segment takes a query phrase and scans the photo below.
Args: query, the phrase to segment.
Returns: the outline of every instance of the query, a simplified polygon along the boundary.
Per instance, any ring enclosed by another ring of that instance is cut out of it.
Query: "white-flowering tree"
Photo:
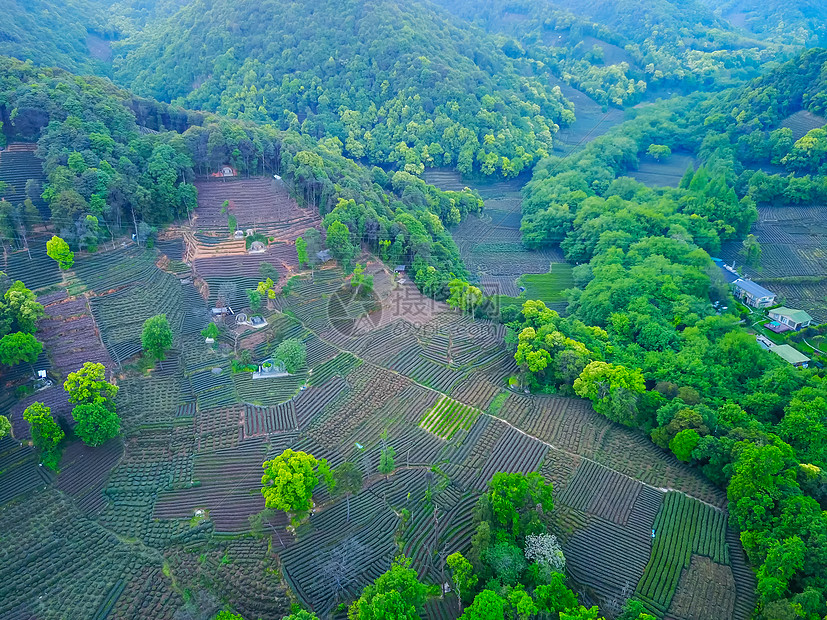
[[[526,535],[524,552],[526,559],[530,562],[534,562],[551,571],[563,574],[565,570],[565,557],[560,545],[557,540],[556,536],[548,534]]]

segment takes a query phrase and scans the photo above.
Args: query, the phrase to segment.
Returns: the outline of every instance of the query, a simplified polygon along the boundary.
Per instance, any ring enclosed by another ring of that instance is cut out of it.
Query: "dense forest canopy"
[[[47,0],[10,0],[3,5],[3,19],[0,25],[0,55],[15,56],[23,60],[30,60],[39,65],[56,66],[79,73],[108,73],[108,66],[103,59],[93,57],[88,44],[89,36],[110,37],[112,33],[103,10],[103,5],[95,0],[67,0],[58,6]]]
[[[245,119],[261,121],[276,120],[282,127],[298,129],[309,135],[339,137],[349,156],[377,163],[396,163],[408,172],[419,173],[424,166],[451,166],[467,173],[480,169],[486,174],[515,175],[551,150],[558,125],[573,122],[572,107],[552,85],[531,76],[522,65],[511,60],[483,33],[472,28],[455,26],[449,16],[426,3],[403,4],[391,1],[315,3],[311,13],[304,2],[229,2],[225,0],[199,0],[117,47],[116,77],[140,93]]]
[[[823,433],[825,384],[820,370],[801,371],[764,352],[733,311],[722,313],[711,303],[733,306],[728,289],[712,260],[728,240],[743,240],[758,216],[756,204],[821,205],[827,198],[823,128],[812,129],[796,142],[780,122],[799,109],[822,113],[827,50],[813,49],[740,88],[717,94],[674,99],[638,110],[637,115],[566,159],[550,158],[540,163],[524,192],[522,239],[533,246],[559,245],[569,261],[578,263],[566,319],[547,309],[527,306],[511,325],[518,335],[516,356],[539,389],[569,390],[592,399],[600,412],[617,421],[647,430],[655,443],[698,465],[710,479],[728,488],[731,512],[740,525],[742,543],[757,570],[761,618],[793,617],[798,605],[820,615],[827,585],[823,480],[814,486],[804,471],[813,464],[821,473],[827,454],[814,446]],[[688,168],[677,188],[650,188],[625,175],[636,168],[653,143],[698,154],[701,166]],[[785,577],[777,569],[777,556],[790,544],[798,549]],[[790,519],[805,512],[811,515],[792,526]],[[760,169],[772,164],[781,170],[773,174]],[[806,432],[799,426],[813,422]]]

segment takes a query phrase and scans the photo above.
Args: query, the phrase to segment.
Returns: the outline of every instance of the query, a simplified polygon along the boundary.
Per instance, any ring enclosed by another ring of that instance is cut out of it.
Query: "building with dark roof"
[[[747,305],[757,308],[766,308],[775,304],[776,295],[767,289],[752,281],[739,278],[731,283],[735,297]]]

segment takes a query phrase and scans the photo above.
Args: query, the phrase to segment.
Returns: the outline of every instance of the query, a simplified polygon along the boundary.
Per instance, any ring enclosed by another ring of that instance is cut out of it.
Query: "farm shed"
[[[228,164],[224,164],[218,172],[212,173],[211,177],[222,178],[232,178],[238,176],[238,171],[234,168]]]
[[[776,297],[774,293],[752,281],[739,278],[732,282],[733,292],[735,296],[747,305],[757,308],[764,308],[773,305]]]
[[[795,367],[802,367],[806,368],[811,360],[806,356],[790,345],[785,344],[772,347],[770,350]]]
[[[775,321],[792,329],[797,330],[808,327],[812,323],[813,319],[806,311],[789,308],[782,306],[768,311],[769,317]]]

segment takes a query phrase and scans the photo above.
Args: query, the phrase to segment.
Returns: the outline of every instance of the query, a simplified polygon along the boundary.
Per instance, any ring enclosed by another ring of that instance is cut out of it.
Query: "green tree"
[[[673,439],[669,443],[669,448],[678,459],[685,462],[690,462],[692,459],[692,451],[697,447],[700,440],[700,434],[694,429],[684,429],[677,433]]]
[[[586,608],[581,605],[581,606],[564,611],[559,614],[559,620],[605,620],[602,618],[598,618],[599,612],[598,607],[594,606],[590,608]]]
[[[206,339],[207,338],[217,339],[220,335],[220,331],[218,327],[215,322],[210,322],[207,327],[206,327],[201,331],[201,335]]]
[[[237,229],[238,224],[237,223],[237,219],[235,215],[229,213],[228,218],[228,229],[230,234],[233,235]]]
[[[454,590],[457,596],[458,611],[461,615],[463,604],[463,598],[469,599],[472,592],[478,581],[478,577],[474,574],[474,570],[472,565],[461,553],[457,552],[448,556],[446,562],[451,571],[451,577]]]
[[[307,242],[300,236],[296,238],[295,244],[299,266],[300,269],[309,262],[308,255],[307,246]]]
[[[163,361],[167,350],[172,346],[173,340],[173,334],[171,328],[167,319],[166,314],[160,314],[149,318],[144,322],[142,334],[142,345],[145,352],[154,360]]]
[[[42,463],[51,469],[56,470],[60,459],[58,447],[65,436],[64,432],[52,416],[50,408],[39,402],[34,402],[23,413],[24,420],[30,424],[33,443],[40,453]]]
[[[346,461],[341,464],[332,470],[332,474],[335,485],[335,490],[337,494],[344,494],[346,498],[347,508],[347,515],[346,520],[349,524],[349,500],[351,496],[361,490],[363,482],[363,475],[360,469],[352,462]]]
[[[61,238],[57,236],[53,236],[46,244],[47,250],[47,255],[58,263],[61,270],[66,270],[71,269],[74,263],[74,254],[70,249],[68,244]]]
[[[472,604],[466,608],[460,619],[463,620],[503,620],[505,613],[506,600],[491,590],[486,589],[477,594]]]
[[[92,446],[99,446],[120,433],[120,419],[113,409],[100,402],[95,402],[88,404],[81,404],[74,407],[72,414],[77,423],[74,432],[85,444]]]
[[[11,423],[7,417],[3,415],[0,415],[0,439],[10,434],[12,430],[12,427]]]
[[[262,478],[262,494],[265,499],[265,505],[269,508],[273,508],[298,515],[305,513],[310,510],[312,493],[319,480],[318,470],[320,461],[311,455],[304,452],[286,449],[283,453],[274,459],[264,462],[263,467],[265,472]]]
[[[262,305],[262,294],[258,290],[254,289],[248,289],[247,292],[250,308],[254,311],[260,310]]]
[[[804,565],[805,560],[806,544],[796,535],[782,540],[773,540],[768,543],[770,547],[765,561],[759,569],[757,575],[758,583],[756,588],[762,603],[768,603],[783,598],[787,591],[789,582]]]
[[[3,336],[0,340],[0,364],[11,366],[24,362],[32,364],[37,360],[42,350],[42,344],[31,334],[20,332],[16,332]]]
[[[565,584],[566,579],[564,574],[558,573],[552,573],[549,577],[548,582],[543,584],[537,585],[535,589],[535,598],[540,610],[547,613],[553,613],[576,607],[578,603],[577,595],[568,588]]]
[[[637,404],[640,397],[645,391],[645,384],[642,372],[638,369],[630,369],[623,366],[599,361],[592,361],[582,372],[580,376],[573,384],[574,391],[580,396],[591,400],[596,411],[614,421],[632,426],[636,423]]]
[[[365,265],[357,264],[354,269],[351,279],[351,287],[359,287],[360,291],[372,289],[374,279],[373,275],[365,274]]]
[[[485,551],[483,558],[501,584],[508,586],[515,586],[521,578],[527,566],[523,552],[514,542],[504,537]]]
[[[668,146],[659,144],[650,144],[646,152],[656,160],[664,159],[668,158],[671,154],[671,150]]]
[[[76,151],[69,154],[67,164],[69,169],[76,174],[80,174],[87,170],[88,167],[81,153]]]
[[[64,383],[64,390],[69,393],[69,402],[75,404],[101,404],[114,411],[114,399],[119,391],[118,387],[106,381],[104,364],[87,361],[78,371],[70,373]]]
[[[389,570],[364,589],[361,595],[348,609],[348,620],[386,620],[390,618],[397,620],[420,620],[428,590],[427,586],[419,581],[416,571],[410,568],[411,560],[402,556],[395,559]]]
[[[760,263],[762,252],[761,246],[754,234],[749,234],[743,241],[739,253],[750,266],[758,267]]]
[[[259,273],[265,280],[268,279],[272,280],[273,282],[277,282],[279,278],[279,273],[275,266],[268,262],[262,262],[259,267]]]
[[[508,601],[513,613],[518,620],[528,620],[536,615],[539,610],[537,606],[522,584],[519,584],[508,593]]]
[[[380,458],[378,468],[379,473],[385,475],[387,480],[388,477],[393,471],[395,467],[395,451],[393,447],[389,445],[385,445],[380,452]]]
[[[319,620],[315,613],[309,612],[303,609],[301,609],[293,613],[288,616],[284,616],[281,620]]]
[[[351,237],[350,232],[347,226],[338,220],[333,220],[327,227],[327,236],[326,243],[333,257],[337,259],[347,271],[357,251],[357,247],[351,242]]]
[[[244,620],[244,618],[240,615],[227,610],[222,610],[217,613],[213,618],[213,620]]]
[[[553,510],[553,501],[552,497],[553,485],[546,482],[542,475],[534,471],[528,474],[497,472],[489,483],[488,496],[494,521],[512,534],[515,538],[530,533],[540,533],[546,530],[542,521],[543,515]]]
[[[655,617],[649,614],[642,602],[634,599],[628,599],[620,616],[618,616],[616,620],[656,620]]]
[[[273,357],[283,362],[287,373],[294,374],[306,364],[307,349],[305,344],[297,338],[290,338],[284,340],[278,344],[274,351]]]
[[[36,295],[24,285],[22,281],[16,281],[5,290],[0,301],[0,337],[13,332],[22,332],[30,334],[35,333],[37,321],[45,315],[44,307],[36,301]],[[4,272],[0,272],[0,286],[5,276]]]
[[[825,424],[825,412],[827,412],[827,395],[811,387],[806,387],[797,392],[785,409],[783,418],[776,428],[780,437],[794,448],[802,462],[814,464],[823,469],[827,467],[827,424]]]

